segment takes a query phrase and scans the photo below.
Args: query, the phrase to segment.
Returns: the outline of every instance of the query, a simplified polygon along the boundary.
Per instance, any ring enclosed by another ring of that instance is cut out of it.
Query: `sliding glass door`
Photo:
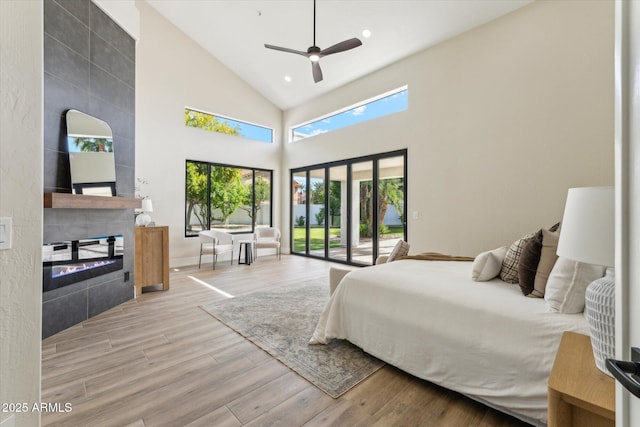
[[[389,255],[398,241],[404,239],[405,233],[405,178],[404,174],[405,168],[405,160],[404,156],[397,156],[378,160],[378,190],[377,194],[378,226],[378,256],[383,255]]]
[[[327,218],[329,234],[329,252],[328,256],[330,259],[347,262],[347,238],[348,234],[347,221],[348,217],[347,212],[348,205],[347,198],[347,165],[329,167],[329,181],[328,185],[329,189],[328,200]]]
[[[373,239],[375,238],[374,213],[373,174],[373,167],[374,163],[372,160],[363,162],[353,163],[351,166],[351,198],[352,202],[351,207],[352,214],[351,231],[351,262],[365,264],[369,265],[373,263],[374,243]]]
[[[291,219],[292,253],[307,254],[307,219],[308,215],[307,210],[307,171],[300,171],[292,174],[292,198],[291,209],[292,217]]]
[[[309,178],[310,182],[309,191],[310,208],[309,221],[309,253],[316,256],[325,257],[325,238],[326,234],[325,230],[326,214],[325,189],[325,168],[314,169],[309,172]]]
[[[356,265],[371,265],[379,255],[388,255],[399,239],[406,239],[406,224],[404,214],[406,206],[406,150],[300,168],[292,171],[291,230],[293,253]]]

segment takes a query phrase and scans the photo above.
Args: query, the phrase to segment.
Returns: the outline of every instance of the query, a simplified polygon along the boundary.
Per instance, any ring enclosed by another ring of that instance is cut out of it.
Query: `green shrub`
[[[318,225],[323,225],[325,220],[325,208],[322,208],[319,212],[315,214],[316,221]]]

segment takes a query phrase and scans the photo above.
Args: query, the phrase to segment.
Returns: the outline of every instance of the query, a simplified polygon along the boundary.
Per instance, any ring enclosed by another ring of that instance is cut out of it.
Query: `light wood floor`
[[[42,344],[42,402],[72,403],[72,411],[42,414],[43,426],[271,426],[393,426],[526,426],[521,422],[454,393],[413,377],[390,366],[385,367],[339,398],[334,400],[202,310],[199,305],[226,298],[217,289],[235,296],[303,280],[328,277],[330,263],[301,257],[283,255],[279,262],[273,256],[261,257],[251,266],[221,263],[214,272],[209,265],[200,270],[195,266],[172,272],[170,291],[152,291],[44,340]]]

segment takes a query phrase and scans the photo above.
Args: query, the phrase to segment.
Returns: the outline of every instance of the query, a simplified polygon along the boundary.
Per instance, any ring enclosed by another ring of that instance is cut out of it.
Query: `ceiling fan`
[[[352,49],[362,45],[362,42],[357,38],[353,38],[340,42],[325,49],[321,49],[316,46],[316,0],[314,0],[313,19],[313,46],[309,47],[306,52],[293,49],[266,44],[264,46],[269,49],[277,50],[285,52],[293,53],[307,57],[311,61],[312,67],[312,72],[315,83],[317,83],[323,80],[322,71],[319,64],[319,61],[322,57]]]

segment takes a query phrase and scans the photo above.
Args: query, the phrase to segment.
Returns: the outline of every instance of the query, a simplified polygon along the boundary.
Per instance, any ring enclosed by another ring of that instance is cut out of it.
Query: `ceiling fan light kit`
[[[323,77],[319,62],[322,57],[352,49],[362,45],[362,42],[357,38],[352,38],[338,43],[323,50],[316,46],[316,0],[314,0],[313,19],[313,46],[309,47],[306,52],[288,48],[265,44],[265,48],[296,54],[307,57],[311,61],[312,67],[312,73],[315,83],[322,81]]]

